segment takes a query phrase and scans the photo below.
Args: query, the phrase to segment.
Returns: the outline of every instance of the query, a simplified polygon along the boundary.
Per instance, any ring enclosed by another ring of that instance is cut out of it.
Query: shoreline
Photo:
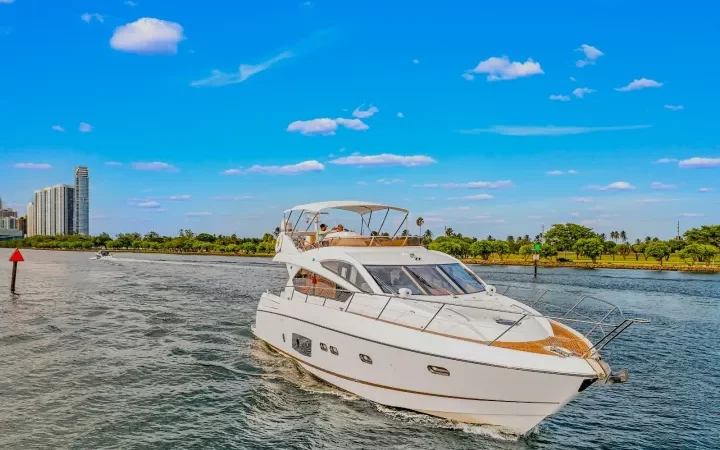
[[[685,264],[675,264],[671,263],[662,265],[655,263],[638,263],[623,261],[608,262],[606,261],[593,263],[589,261],[585,262],[558,262],[550,260],[539,260],[538,268],[569,268],[592,269],[614,269],[637,270],[668,271],[720,274],[720,266],[713,265],[709,266],[698,263],[693,266]],[[270,258],[276,255],[263,253],[244,254],[229,252],[205,252],[129,249],[113,249],[110,253],[124,253],[182,255],[213,256],[244,257],[257,257]],[[459,258],[464,264],[478,265],[533,266],[533,260],[500,260],[494,259],[486,260],[471,258]],[[96,253],[98,249],[80,249],[38,248],[30,247],[24,248],[20,247],[21,250],[29,250]]]

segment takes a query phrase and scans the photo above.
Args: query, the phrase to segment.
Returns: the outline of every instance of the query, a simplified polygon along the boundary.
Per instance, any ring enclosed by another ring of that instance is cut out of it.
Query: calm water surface
[[[0,449],[176,449],[180,448],[239,449],[361,449],[372,448],[415,449],[718,449],[720,440],[720,276],[712,275],[615,270],[545,269],[536,283],[553,289],[579,289],[617,303],[630,316],[650,318],[651,325],[633,327],[604,352],[614,368],[630,368],[630,383],[608,387],[592,387],[525,439],[500,436],[489,427],[460,425],[418,414],[382,407],[333,389],[298,370],[291,362],[271,353],[250,335],[259,294],[286,281],[287,271],[265,259],[134,254],[121,254],[111,261],[89,261],[89,253],[25,251],[18,278],[19,297],[13,299],[8,292],[10,275],[9,250],[0,249]],[[489,283],[533,284],[529,267],[476,267]]]

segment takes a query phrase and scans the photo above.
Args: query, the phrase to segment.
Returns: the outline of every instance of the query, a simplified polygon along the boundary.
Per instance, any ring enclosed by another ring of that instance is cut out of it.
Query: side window
[[[335,283],[321,276],[315,274],[302,268],[293,279],[293,284],[296,290],[304,294],[314,296],[340,301],[346,301],[352,294],[341,289],[343,287],[338,287]]]
[[[333,272],[349,282],[363,292],[372,293],[372,291],[369,285],[354,265],[340,261],[324,261],[320,264],[325,268]]]

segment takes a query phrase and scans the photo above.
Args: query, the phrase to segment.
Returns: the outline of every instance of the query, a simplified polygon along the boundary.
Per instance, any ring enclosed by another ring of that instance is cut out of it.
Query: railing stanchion
[[[574,305],[563,315],[563,318],[567,317],[567,315],[575,309],[587,296],[588,295],[584,296]]]
[[[375,320],[379,320],[382,315],[384,311],[392,299],[391,295],[390,297],[389,295],[388,300],[384,306],[383,307],[380,313],[376,318]]]
[[[603,322],[617,309],[617,307],[613,307],[602,319],[591,328],[585,336],[587,338],[598,326],[602,326]]]
[[[516,321],[492,341],[487,346],[491,346],[509,331],[519,323],[525,318],[526,318],[528,314],[524,314],[521,318]]]
[[[352,301],[354,298],[355,292],[352,292],[351,296],[345,309],[345,312],[349,312],[350,305]]]
[[[426,325],[425,327],[421,329],[421,332],[423,332],[429,327],[432,322],[440,312],[446,304],[444,303],[443,302],[440,308],[439,308],[430,320]]]
[[[549,290],[545,290],[538,298],[535,302],[534,302],[529,306],[533,307],[537,304],[548,291]]]

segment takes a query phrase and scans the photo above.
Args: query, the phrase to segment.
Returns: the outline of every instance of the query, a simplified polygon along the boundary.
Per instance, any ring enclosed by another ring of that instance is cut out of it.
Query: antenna
[[[678,240],[681,239],[680,234],[680,223],[678,220],[677,225],[677,238]]]

